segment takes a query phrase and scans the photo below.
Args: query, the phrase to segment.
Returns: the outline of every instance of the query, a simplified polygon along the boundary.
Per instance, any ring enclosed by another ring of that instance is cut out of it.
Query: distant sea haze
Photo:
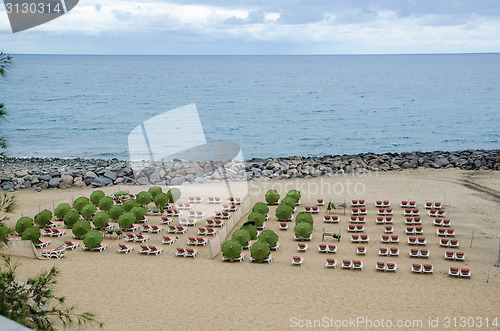
[[[133,128],[152,117],[175,108],[195,102],[208,141],[225,140],[238,143],[246,159],[254,157],[276,157],[293,155],[312,156],[339,154],[478,149],[500,149],[500,54],[461,54],[457,55],[263,56],[83,56],[15,55],[6,81],[0,81],[0,101],[6,105],[9,114],[0,127],[9,143],[8,156],[128,158],[128,135]]]

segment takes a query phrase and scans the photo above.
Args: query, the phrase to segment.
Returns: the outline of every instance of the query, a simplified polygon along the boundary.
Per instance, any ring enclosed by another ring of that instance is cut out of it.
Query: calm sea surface
[[[8,139],[10,156],[92,157],[125,159],[128,155],[128,135],[133,128],[151,117],[187,104],[196,103],[207,140],[228,140],[240,144],[245,158],[296,155],[306,156],[366,152],[393,152],[500,148],[500,54],[456,55],[292,56],[52,56],[16,55],[6,81],[0,81],[0,101],[6,105],[9,114],[0,129]]]

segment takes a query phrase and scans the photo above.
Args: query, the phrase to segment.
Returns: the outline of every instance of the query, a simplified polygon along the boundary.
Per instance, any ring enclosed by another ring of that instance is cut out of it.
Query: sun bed
[[[466,278],[470,278],[471,276],[471,274],[470,269],[466,268],[461,268],[460,271],[460,277]]]
[[[167,225],[172,223],[172,218],[170,217],[162,216],[161,219],[160,223],[163,224],[167,224]]]
[[[325,215],[323,220],[324,220],[325,223],[338,223],[339,221],[339,217],[335,215]]]
[[[424,264],[423,267],[423,273],[433,274],[433,272],[434,270],[432,265],[428,264]]]
[[[280,246],[280,243],[278,242],[277,241],[275,245],[270,247],[270,250],[275,250],[273,251],[279,250]]]
[[[325,203],[323,199],[317,199],[317,204],[316,202],[317,206],[324,206]]]
[[[100,243],[98,246],[91,248],[84,245],[82,246],[82,250],[95,251],[101,252],[107,248],[107,244],[105,243]]]
[[[294,236],[294,240],[297,241],[311,241],[312,239],[312,235],[313,234],[309,235],[310,236],[305,238],[299,237],[298,238],[295,234]]]
[[[149,246],[145,245],[140,245],[139,254],[149,254],[150,250]]]
[[[33,245],[37,248],[42,248],[47,246],[52,242],[48,239],[39,239],[37,243],[36,243]]]
[[[66,246],[65,248],[69,250],[73,250],[77,248],[79,245],[79,243],[78,242],[70,241],[64,241],[64,245]]]
[[[280,222],[280,230],[287,230],[288,228],[288,223],[284,222]]]
[[[392,262],[388,262],[387,264],[386,262],[386,267],[385,271],[388,272],[396,272],[397,270],[397,264]]]
[[[378,255],[381,256],[387,256],[389,255],[389,251],[388,247],[380,247],[379,250]]]
[[[66,252],[66,250],[60,246],[59,248],[46,250],[43,250],[39,253],[44,257],[49,258],[49,259],[54,257],[58,259],[59,259],[65,256]]]
[[[337,246],[332,244],[329,244],[328,246],[327,244],[327,248],[326,252],[329,253],[336,253],[337,251]]]
[[[353,260],[343,260],[342,263],[342,269],[351,269],[353,264],[352,261]]]
[[[149,236],[147,235],[139,235],[141,234],[135,236],[137,237],[134,238],[134,242],[139,242],[143,243],[148,240],[149,240]]]
[[[448,273],[450,276],[454,277],[458,277],[460,276],[460,272],[459,268],[454,267],[450,267]]]
[[[240,253],[240,254],[237,258],[231,259],[225,258],[227,257],[222,256],[222,261],[233,262],[242,262],[244,260],[245,254],[246,253]]]
[[[297,256],[293,256],[292,259],[292,265],[297,265],[302,266],[303,264],[303,257]]]
[[[198,252],[197,249],[187,248],[186,251],[185,257],[191,257],[195,258],[196,257]]]
[[[328,249],[326,244],[319,244],[318,251],[318,252],[323,253],[327,253]]]
[[[178,238],[174,237],[163,236],[163,238],[161,242],[162,244],[166,244],[170,245],[175,242],[175,240]]]
[[[363,270],[363,262],[358,260],[354,260],[353,262],[352,260],[352,268],[353,270],[360,269],[358,270]]]
[[[356,254],[359,255],[366,255],[366,247],[362,246],[358,246],[356,249]]]
[[[186,249],[184,248],[177,248],[176,250],[176,254],[174,254],[178,257],[184,257],[187,253]]]
[[[304,243],[298,243],[297,251],[302,252],[306,252],[308,249],[308,244]]]
[[[134,246],[131,245],[119,244],[119,246],[117,250],[118,253],[123,253],[127,254],[133,250],[134,250]]]
[[[399,248],[395,247],[391,247],[389,251],[389,255],[392,256],[399,256]]]
[[[377,262],[376,265],[376,270],[379,271],[384,271],[385,273],[386,269],[386,263],[384,262]]]
[[[151,246],[148,246],[150,250],[148,253],[148,255],[154,254],[155,255],[161,254],[163,251],[163,247],[159,246],[155,246],[149,245]]]
[[[252,257],[250,257],[250,261],[252,262],[263,263],[271,263],[272,261],[272,254],[269,254],[267,258],[262,260],[256,260]]]
[[[326,261],[325,267],[328,268],[336,268],[337,266],[337,260],[335,259],[327,258]]]

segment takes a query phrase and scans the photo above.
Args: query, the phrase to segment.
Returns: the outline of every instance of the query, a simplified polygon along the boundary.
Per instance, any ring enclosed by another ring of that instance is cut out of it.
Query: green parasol
[[[148,204],[152,202],[153,197],[151,193],[146,191],[143,191],[138,194],[136,199],[139,205],[143,206],[147,206]]]
[[[312,225],[313,225],[313,218],[311,214],[307,212],[300,212],[296,217],[296,222],[297,224],[301,222],[306,222]]]
[[[242,246],[238,241],[234,240],[228,240],[222,245],[221,250],[223,254],[223,256],[227,259],[234,259],[238,257],[242,251]]]
[[[90,203],[89,203],[81,209],[80,213],[84,219],[90,220],[97,210],[97,208],[94,204]]]
[[[44,210],[43,210],[36,215],[34,220],[36,224],[40,227],[43,227],[47,225],[50,221],[52,217],[52,212],[46,209]]]
[[[41,235],[41,233],[39,229],[33,226],[26,228],[22,234],[21,239],[24,240],[31,240],[34,244],[37,243]]]
[[[3,242],[5,242],[7,237],[8,237],[10,230],[7,226],[3,225],[0,225],[0,243]]]
[[[73,235],[77,238],[81,238],[82,237],[88,232],[91,230],[91,225],[89,221],[85,220],[79,220],[73,225],[72,230]]]
[[[278,206],[275,213],[276,217],[281,221],[285,221],[289,219],[293,212],[293,208],[286,204],[282,204]]]
[[[269,208],[265,203],[259,202],[255,204],[252,209],[253,212],[258,212],[264,215],[265,215],[269,212]]]
[[[101,199],[98,206],[99,206],[99,209],[105,211],[109,211],[112,206],[113,208],[114,202],[114,200],[110,197],[105,197]]]
[[[88,198],[84,197],[78,197],[73,203],[73,208],[78,211],[80,212],[83,207],[88,204],[89,204],[90,200]]]
[[[73,210],[71,210],[65,215],[64,220],[65,227],[72,228],[75,223],[80,220],[80,215],[77,211]]]
[[[59,219],[63,219],[67,212],[68,212],[71,210],[71,206],[67,203],[60,203],[56,208],[54,212],[54,215]]]
[[[167,194],[163,193],[160,193],[155,197],[153,201],[154,203],[161,212],[165,211],[164,210],[165,205],[169,202],[169,198]]]
[[[121,228],[124,229],[129,228],[133,225],[136,220],[136,218],[134,214],[130,212],[127,212],[123,214],[118,218],[118,223]]]
[[[299,199],[300,201],[301,195],[300,191],[296,190],[291,190],[286,193],[286,197],[290,196],[294,198],[294,199],[298,201]]]
[[[95,231],[90,231],[86,233],[84,238],[83,241],[86,247],[91,248],[97,247],[103,240],[103,234],[99,231],[93,230]]]
[[[169,202],[172,203],[176,202],[181,196],[181,192],[179,189],[175,188],[172,188],[168,190],[167,195],[169,199]]]
[[[33,221],[31,218],[27,217],[21,217],[17,222],[15,228],[15,230],[18,234],[22,234],[27,227],[33,226]]]
[[[129,212],[133,209],[132,208],[139,206],[139,203],[134,199],[129,199],[125,201],[124,201],[122,206],[125,212]]]
[[[129,192],[121,190],[116,192],[112,195],[115,197],[124,197],[129,195]]]
[[[252,258],[258,261],[262,261],[266,259],[269,255],[270,254],[270,250],[269,246],[266,242],[260,241],[256,241],[252,246],[250,250]]]
[[[313,230],[313,226],[310,224],[306,222],[300,222],[295,226],[294,231],[295,235],[300,238],[307,238],[312,234]]]
[[[278,202],[278,201],[280,197],[279,193],[275,190],[273,189],[266,191],[265,197],[266,201],[270,204],[274,204],[274,203]]]
[[[116,221],[124,212],[124,211],[123,207],[119,205],[116,205],[110,208],[108,213],[111,219]]]
[[[285,204],[288,205],[293,209],[297,204],[297,200],[293,197],[292,196],[288,196],[283,199],[282,200],[280,204],[281,205]]]
[[[265,221],[266,217],[262,214],[258,212],[251,212],[248,217],[248,221],[250,221],[254,222],[255,227],[261,227]]]
[[[159,194],[163,193],[161,187],[156,186],[152,186],[154,187],[151,187],[148,191],[152,196],[153,199]]]
[[[268,229],[268,230],[261,231],[263,232],[259,235],[258,241],[263,241],[265,242],[271,247],[275,246],[279,239],[279,236],[273,231]]]
[[[98,205],[101,199],[105,197],[105,193],[101,190],[95,190],[90,196],[90,200],[93,204]]]
[[[257,230],[255,226],[251,224],[246,224],[239,228],[245,230],[249,233],[250,237],[250,240],[255,240],[257,237]]]
[[[109,220],[109,216],[107,212],[101,211],[94,215],[93,219],[92,220],[93,223],[96,228],[101,228],[105,227]]]
[[[235,240],[239,242],[242,246],[247,245],[250,240],[250,234],[244,229],[239,229],[234,232],[232,236],[232,240]]]
[[[130,212],[134,214],[136,220],[138,221],[144,219],[145,215],[146,215],[147,211],[144,207],[141,207],[137,206],[139,207],[134,207]]]

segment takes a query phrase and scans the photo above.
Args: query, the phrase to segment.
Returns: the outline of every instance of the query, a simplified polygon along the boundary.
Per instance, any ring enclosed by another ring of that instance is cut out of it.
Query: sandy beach
[[[197,227],[192,227],[172,245],[164,245],[164,252],[157,256],[143,256],[138,253],[139,243],[131,254],[117,254],[116,247],[125,240],[104,238],[109,248],[102,253],[82,251],[80,247],[60,259],[42,260],[17,257],[19,276],[24,277],[55,266],[62,271],[56,291],[81,311],[93,311],[104,324],[104,330],[240,330],[249,328],[257,330],[301,328],[310,324],[316,328],[348,329],[366,330],[389,326],[389,320],[395,329],[445,329],[448,324],[450,329],[468,330],[461,317],[478,329],[499,329],[485,323],[500,317],[500,269],[492,266],[488,283],[486,281],[490,264],[497,262],[500,228],[498,213],[500,206],[500,171],[474,171],[420,169],[398,172],[385,172],[306,179],[249,182],[249,193],[259,195],[264,202],[264,193],[271,188],[277,189],[283,197],[288,189],[297,189],[303,194],[298,211],[320,199],[337,203],[348,202],[348,208],[332,211],[341,218],[339,224],[325,224],[322,217],[327,213],[325,205],[314,217],[314,231],[307,253],[297,253],[297,242],[293,240],[293,221],[287,231],[280,231],[273,207],[265,227],[279,233],[281,249],[272,252],[273,260],[270,264],[249,263],[250,251],[242,263],[222,263],[220,253],[211,261],[208,247],[198,246],[199,256],[195,259],[175,257],[175,247],[186,247],[187,237],[196,234]],[[13,226],[21,215],[33,217],[38,211],[80,196],[90,196],[92,188],[37,191],[32,188],[16,192],[18,208],[6,225]],[[466,258],[464,262],[444,260],[445,248],[440,247],[435,227],[423,207],[427,201],[449,204],[447,213]],[[430,256],[428,260],[410,258],[401,200],[415,200],[421,213],[422,224]],[[389,200],[394,211],[394,234],[400,237],[398,257],[380,257],[377,253],[382,244],[380,239],[385,227],[374,223],[378,212],[373,203],[377,200]],[[364,233],[370,236],[366,256],[356,256],[356,247],[347,231],[351,210],[350,199],[365,199],[368,209]],[[337,253],[327,255],[317,252],[323,231],[336,233],[340,230],[343,236],[340,243],[330,237],[325,239],[325,243],[338,245]],[[206,199],[210,194],[210,185],[182,185],[180,202],[187,202],[187,196],[197,193]],[[472,279],[448,277],[448,269],[452,266],[471,268]],[[412,263],[431,263],[435,269],[433,275],[417,274],[410,272]],[[364,265],[363,271],[342,270],[340,266],[342,259],[360,259]],[[397,273],[375,271],[376,261],[397,262]],[[326,256],[338,259],[338,269],[325,268]],[[70,229],[64,237],[52,239],[51,249],[71,237]],[[304,257],[303,267],[291,266],[291,259],[296,255]],[[215,206],[204,203],[198,207],[212,217]],[[150,244],[159,245],[165,232],[151,235]],[[137,186],[121,187],[135,194],[146,188]],[[102,188],[109,195],[117,190],[117,186]],[[153,216],[148,224],[160,224],[160,217]],[[474,230],[474,241],[470,249],[471,235]],[[233,231],[246,221],[245,216]],[[403,321],[402,327],[396,327],[397,321]]]

